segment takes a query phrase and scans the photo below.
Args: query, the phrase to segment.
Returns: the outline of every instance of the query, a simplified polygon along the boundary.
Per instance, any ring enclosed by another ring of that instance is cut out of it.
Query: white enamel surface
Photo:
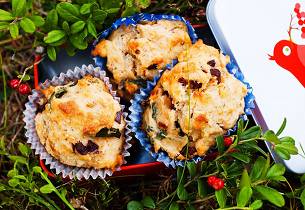
[[[243,73],[254,89],[254,94],[259,107],[269,128],[274,130],[278,129],[285,116],[287,119],[287,126],[283,134],[292,136],[296,140],[296,144],[301,144],[305,149],[305,89],[291,73],[277,65],[274,61],[270,61],[268,54],[273,55],[273,50],[276,43],[281,40],[289,39],[287,31],[289,27],[290,17],[293,12],[295,3],[300,2],[302,11],[305,11],[305,1],[285,0],[210,0],[207,12],[209,23],[218,42],[223,51],[233,55]],[[289,161],[285,161],[286,166],[291,170],[297,173],[305,173],[305,159],[300,156],[293,156]],[[305,39],[300,39],[300,32],[296,31],[292,31],[292,36],[295,43],[305,45]],[[288,49],[283,49],[287,55],[292,52]],[[294,25],[296,26],[297,17],[295,18]]]

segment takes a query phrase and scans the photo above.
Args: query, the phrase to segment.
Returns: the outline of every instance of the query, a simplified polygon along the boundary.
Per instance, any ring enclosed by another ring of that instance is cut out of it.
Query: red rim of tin
[[[163,163],[155,161],[155,162],[144,163],[140,164],[126,165],[120,166],[121,170],[113,173],[114,177],[117,174],[127,174],[130,172],[136,171],[144,173],[150,172],[152,172],[148,169],[155,168],[161,169],[165,167],[165,165]],[[38,64],[42,58],[41,55],[35,55],[34,68],[33,67],[34,73],[34,83],[35,89],[39,89],[39,81],[38,68]],[[43,160],[40,159],[39,163],[44,172],[46,172],[49,177],[54,178],[57,176],[49,170],[45,164]],[[207,24],[193,24],[195,25],[191,25],[195,28],[203,28],[207,26]]]

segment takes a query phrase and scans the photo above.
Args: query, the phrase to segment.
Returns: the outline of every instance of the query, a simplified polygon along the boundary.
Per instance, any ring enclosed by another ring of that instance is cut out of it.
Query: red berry
[[[295,13],[299,13],[299,9],[297,8],[295,8],[294,11]]]
[[[220,190],[224,188],[224,181],[222,179],[218,178],[217,179],[214,183],[213,188],[216,190]]]
[[[230,137],[225,137],[224,139],[224,143],[225,147],[229,147],[233,142],[232,138]]]
[[[215,176],[209,176],[207,180],[208,183],[212,188],[215,182],[218,178]]]
[[[9,86],[14,89],[16,89],[19,85],[19,80],[17,79],[13,79],[9,81]]]
[[[300,19],[301,18],[301,14],[299,13],[297,13],[297,18]]]
[[[298,22],[298,23],[300,26],[304,24],[303,20],[300,19]]]
[[[301,30],[304,34],[305,32],[305,27],[302,27]]]
[[[31,91],[31,89],[29,85],[27,84],[20,84],[19,89],[18,87],[18,92],[21,94],[25,95],[30,93]]]
[[[301,12],[300,15],[301,17],[305,17],[305,12]]]
[[[224,181],[221,179],[215,176],[210,176],[207,181],[209,185],[210,186],[216,190],[220,190],[223,189],[224,185]]]
[[[300,9],[301,6],[300,3],[296,3],[295,5],[295,9]]]
[[[305,33],[302,33],[301,36],[304,40],[305,38]]]

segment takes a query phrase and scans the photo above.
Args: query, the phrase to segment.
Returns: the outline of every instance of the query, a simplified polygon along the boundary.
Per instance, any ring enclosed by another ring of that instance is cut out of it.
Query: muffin
[[[191,158],[195,156],[203,156],[215,143],[215,137],[225,134],[227,130],[233,127],[241,114],[243,114],[245,105],[244,98],[247,94],[247,90],[246,86],[227,71],[226,66],[229,62],[229,57],[225,56],[216,49],[206,45],[199,39],[194,45],[179,54],[177,63],[172,70],[166,70],[163,74],[147,100],[142,102],[143,110],[143,117],[142,128],[147,134],[153,146],[154,152],[165,151],[171,159],[183,160]],[[188,145],[188,153],[186,154],[187,143]]]
[[[57,86],[49,86],[48,88],[40,90],[43,95],[36,104],[40,104],[35,119],[35,125],[38,136],[41,143],[49,154],[62,163],[71,166],[99,169],[114,169],[123,163],[123,159],[122,152],[125,139],[124,133],[125,123],[124,119],[121,115],[121,107],[118,101],[114,99],[104,81],[99,78],[87,75],[76,81],[72,81],[65,85]]]
[[[106,39],[101,40],[95,47],[92,52],[92,56],[99,56],[107,59],[107,68],[112,75],[114,83],[118,85],[118,93],[125,98],[130,98],[138,89],[144,85],[147,79],[151,79],[162,69],[174,59],[176,59],[179,53],[190,47],[192,43],[185,23],[181,21],[169,20],[159,20],[154,22],[144,21],[140,22],[136,25],[122,25],[117,29]]]

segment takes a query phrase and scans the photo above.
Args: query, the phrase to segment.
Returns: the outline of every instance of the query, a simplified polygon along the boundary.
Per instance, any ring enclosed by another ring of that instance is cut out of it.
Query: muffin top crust
[[[131,95],[141,86],[142,86],[146,79],[152,79],[157,74],[160,69],[164,68],[167,64],[171,63],[173,59],[177,58],[178,54],[189,47],[191,44],[191,40],[188,34],[187,26],[182,21],[164,20],[159,20],[154,22],[141,22],[135,26],[130,25],[128,26],[122,25],[110,35],[108,39],[104,39],[100,41],[92,52],[92,55],[107,58],[107,68],[113,75],[114,82],[119,86],[120,93],[126,97]]]
[[[118,101],[114,99],[105,83],[99,78],[88,75],[81,79],[62,86],[51,86],[41,91],[44,97],[39,103],[38,112],[35,118],[35,124],[37,133],[41,142],[44,146],[49,154],[61,162],[68,165],[82,167],[99,169],[103,168],[114,169],[123,163],[123,158],[121,154],[124,141],[124,132],[125,122],[121,114],[121,107]]]
[[[146,132],[154,147],[155,152],[162,150],[168,153],[170,158],[183,160],[197,155],[202,156],[207,152],[210,147],[214,145],[216,137],[223,134],[235,125],[240,115],[244,113],[244,98],[247,93],[247,87],[227,71],[226,66],[229,62],[229,57],[225,56],[216,49],[206,45],[201,40],[199,40],[188,49],[179,54],[177,63],[172,70],[166,70],[163,74],[147,100],[143,104],[144,110],[142,127]],[[188,154],[186,154],[186,146],[188,143]]]

